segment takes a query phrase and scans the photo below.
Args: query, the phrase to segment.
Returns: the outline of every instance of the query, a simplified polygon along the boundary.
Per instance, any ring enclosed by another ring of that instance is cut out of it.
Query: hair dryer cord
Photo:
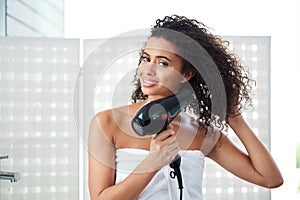
[[[183,191],[183,185],[181,172],[180,170],[181,158],[179,154],[177,154],[175,158],[169,165],[169,166],[174,170],[170,172],[170,177],[174,179],[175,177],[177,178],[178,186],[178,187],[180,191],[180,200],[182,200],[183,193],[182,189]]]

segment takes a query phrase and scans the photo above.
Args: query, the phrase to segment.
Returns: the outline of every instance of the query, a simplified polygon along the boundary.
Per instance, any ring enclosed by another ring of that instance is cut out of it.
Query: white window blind
[[[1,161],[1,171],[18,171],[21,175],[21,180],[15,183],[7,181],[0,181],[0,199],[12,200],[27,199],[78,199],[78,164],[79,160],[78,151],[78,136],[74,128],[72,107],[74,84],[79,67],[79,41],[63,39],[43,39],[7,37],[0,40],[0,155],[9,155],[9,158]]]

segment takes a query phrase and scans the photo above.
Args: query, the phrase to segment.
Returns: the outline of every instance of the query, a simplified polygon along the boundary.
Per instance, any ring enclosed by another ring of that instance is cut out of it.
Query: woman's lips
[[[142,79],[142,85],[145,87],[151,87],[157,84],[159,82],[151,80]]]

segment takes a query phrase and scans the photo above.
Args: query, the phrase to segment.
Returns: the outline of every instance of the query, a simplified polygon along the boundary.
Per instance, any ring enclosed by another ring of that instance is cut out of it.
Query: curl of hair
[[[204,48],[216,65],[222,78],[225,89],[226,97],[226,116],[223,120],[214,115],[211,110],[211,95],[206,83],[200,73],[187,60],[183,59],[182,73],[192,71],[196,72],[195,74],[188,82],[194,90],[195,97],[195,101],[190,104],[185,110],[191,111],[197,119],[200,125],[219,127],[218,129],[224,129],[224,119],[226,124],[228,117],[232,117],[240,114],[240,111],[246,106],[251,104],[251,98],[250,94],[251,88],[251,81],[249,72],[246,69],[235,54],[229,50],[229,42],[224,40],[219,36],[214,35],[210,32],[208,27],[202,23],[194,19],[189,19],[183,16],[171,15],[162,19],[158,19],[152,29],[149,38],[154,37],[163,38],[174,44],[177,47],[178,51],[189,51],[191,55],[193,51],[188,45],[179,42],[175,39],[167,35],[165,31],[160,31],[161,28],[166,29],[170,29],[181,33],[191,38]],[[147,95],[143,94],[137,73],[133,81],[136,87],[136,88],[131,97],[133,102],[147,99]]]

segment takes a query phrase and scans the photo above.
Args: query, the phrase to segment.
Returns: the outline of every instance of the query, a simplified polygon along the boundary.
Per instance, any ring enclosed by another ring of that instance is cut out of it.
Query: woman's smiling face
[[[138,71],[139,76],[141,84],[141,88],[144,94],[148,95],[148,99],[154,99],[172,95],[173,93],[177,93],[181,85],[185,80],[184,76],[181,74],[182,66],[182,59],[176,54],[177,50],[175,46],[170,42],[162,38],[152,37],[148,39],[148,40],[145,48],[141,56]]]

